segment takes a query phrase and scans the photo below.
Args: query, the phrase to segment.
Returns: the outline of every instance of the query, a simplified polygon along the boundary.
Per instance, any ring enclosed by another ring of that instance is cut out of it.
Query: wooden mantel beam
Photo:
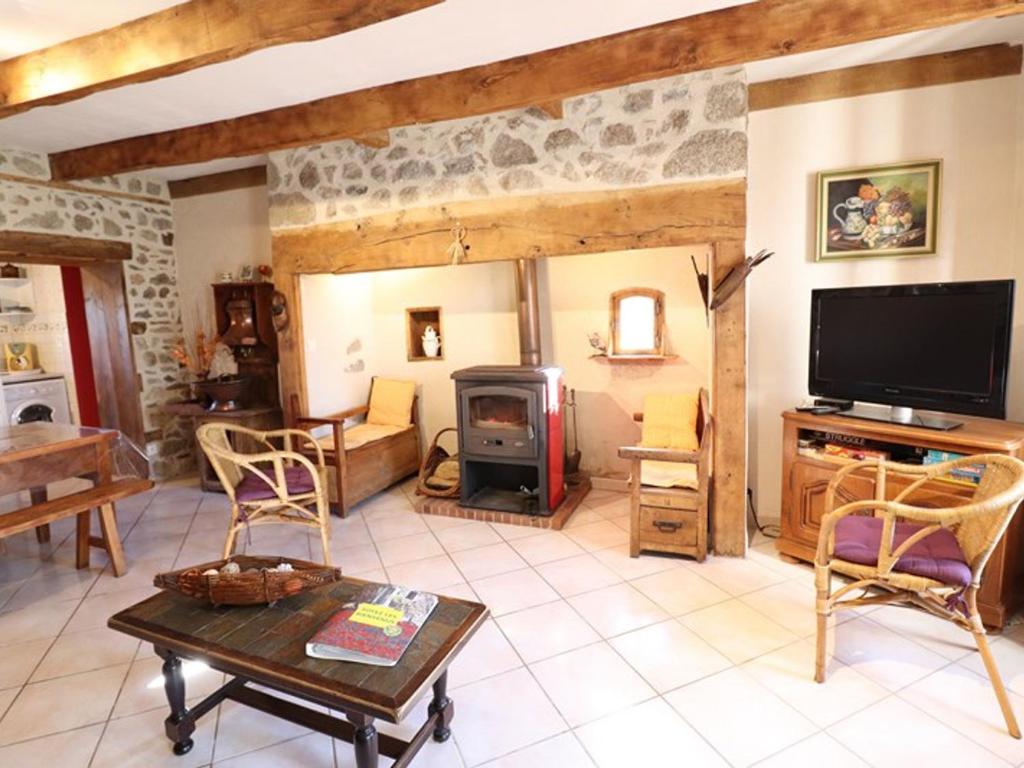
[[[203,162],[224,157],[260,154],[279,149],[365,135],[393,127],[479,115],[549,102],[603,89],[690,72],[828,48],[984,18],[1024,13],[1024,3],[1016,0],[918,0],[900,7],[899,13],[879,13],[876,0],[762,0],[485,65],[357,91],[226,120],[60,152],[50,156],[52,174],[59,179],[87,178],[168,165]]]
[[[344,273],[450,264],[449,250],[456,226],[465,230],[466,263],[603,252],[643,248],[701,244],[723,240],[742,239],[745,225],[745,183],[742,179],[713,182],[695,182],[644,188],[462,201],[381,214],[374,217],[299,228],[277,230],[271,235],[274,273],[303,274]]]
[[[130,243],[124,242],[55,234],[18,231],[0,231],[0,262],[79,265],[86,263],[101,261],[122,261],[129,260],[133,254]]]
[[[444,0],[247,0],[192,0],[126,23],[0,62],[0,119],[42,105],[59,104],[123,85],[145,82],[236,58],[261,49],[277,45],[315,40],[344,33],[436,4]]]

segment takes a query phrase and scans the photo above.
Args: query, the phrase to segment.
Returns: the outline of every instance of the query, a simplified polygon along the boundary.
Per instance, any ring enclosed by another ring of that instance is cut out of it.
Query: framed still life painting
[[[936,253],[941,161],[936,160],[909,164],[898,164],[823,172],[818,174],[816,259],[820,261],[852,258],[930,255]]]

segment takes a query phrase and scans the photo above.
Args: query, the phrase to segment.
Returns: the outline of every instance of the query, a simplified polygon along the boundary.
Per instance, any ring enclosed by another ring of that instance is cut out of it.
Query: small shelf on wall
[[[34,290],[30,279],[23,269],[19,268],[19,276],[0,277],[0,320],[18,321],[22,322],[27,321],[36,315],[32,308],[35,304]]]
[[[407,358],[409,362],[440,360],[444,360],[444,336],[441,325],[441,307],[418,307],[406,309],[407,349]],[[424,347],[423,336],[428,327],[432,328],[436,333],[440,341],[436,355],[428,355]]]
[[[661,364],[665,362],[677,359],[678,355],[644,354],[615,354],[613,355],[601,354],[590,355],[590,359],[603,363],[614,365],[638,365]]]

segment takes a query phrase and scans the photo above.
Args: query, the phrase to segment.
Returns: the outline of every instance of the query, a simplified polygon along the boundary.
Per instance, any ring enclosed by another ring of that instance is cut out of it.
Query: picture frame
[[[942,161],[932,160],[850,168],[819,172],[817,176],[816,237],[816,262],[857,258],[933,256],[937,251]]]
[[[255,265],[249,264],[245,264],[240,268],[239,275],[239,282],[253,282],[256,278],[256,269]]]

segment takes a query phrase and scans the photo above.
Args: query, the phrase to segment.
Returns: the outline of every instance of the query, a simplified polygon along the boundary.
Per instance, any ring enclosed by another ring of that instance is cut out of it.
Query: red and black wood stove
[[[460,503],[470,507],[535,515],[551,515],[565,497],[563,424],[564,410],[562,370],[556,367],[508,366],[478,366],[454,372],[452,376],[456,383],[461,484]]]

